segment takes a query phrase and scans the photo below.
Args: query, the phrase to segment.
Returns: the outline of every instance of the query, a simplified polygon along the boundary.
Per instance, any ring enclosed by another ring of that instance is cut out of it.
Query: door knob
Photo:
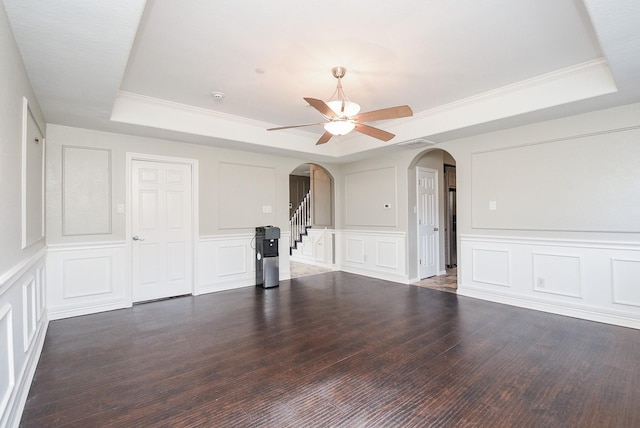
[[[141,238],[136,235],[131,238],[135,241],[143,241],[146,239],[142,238]]]
[[[435,227],[434,230],[435,231],[439,231],[439,228]]]

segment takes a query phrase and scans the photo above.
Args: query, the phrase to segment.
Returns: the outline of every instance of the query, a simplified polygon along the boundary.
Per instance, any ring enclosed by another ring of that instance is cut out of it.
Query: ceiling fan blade
[[[304,98],[310,105],[316,109],[326,117],[333,118],[337,117],[336,113],[323,101],[318,99],[308,98]]]
[[[361,113],[355,116],[351,119],[361,122],[366,122],[397,118],[408,117],[414,115],[410,107],[406,105],[393,107],[367,112]]]
[[[287,126],[272,128],[267,129],[267,131],[281,130],[286,129],[304,127],[309,126],[320,125],[324,125],[324,121],[323,123],[318,123],[299,125]]]
[[[388,141],[394,137],[395,137],[395,134],[390,133],[381,129],[373,127],[360,123],[355,123],[355,130],[359,132],[377,139],[385,141]]]
[[[319,145],[324,144],[330,140],[332,137],[334,135],[329,132],[327,130],[320,138],[317,142],[316,145]]]

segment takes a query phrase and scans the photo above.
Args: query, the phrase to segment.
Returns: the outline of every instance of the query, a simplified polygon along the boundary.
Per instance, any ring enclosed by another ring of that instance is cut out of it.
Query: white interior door
[[[437,191],[437,171],[421,168],[417,168],[417,173],[418,177],[417,196],[418,236],[419,279],[435,276],[437,272],[438,248],[439,237]]]
[[[132,186],[131,190],[132,269],[132,297],[134,302],[151,300],[192,293],[192,173],[190,165],[133,160],[131,167]]]

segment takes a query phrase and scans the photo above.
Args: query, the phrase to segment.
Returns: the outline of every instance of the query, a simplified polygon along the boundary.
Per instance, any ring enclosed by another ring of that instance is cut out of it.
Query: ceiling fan
[[[413,116],[411,108],[406,105],[386,108],[378,110],[360,113],[360,105],[347,99],[342,88],[341,80],[346,73],[346,68],[339,66],[332,69],[332,74],[338,81],[336,90],[330,101],[325,102],[321,100],[312,98],[304,98],[308,103],[322,114],[327,121],[318,123],[279,127],[267,129],[269,131],[303,127],[317,125],[323,125],[326,130],[315,145],[327,143],[333,136],[347,134],[353,130],[372,137],[385,141],[392,139],[396,135],[363,123],[368,122]]]

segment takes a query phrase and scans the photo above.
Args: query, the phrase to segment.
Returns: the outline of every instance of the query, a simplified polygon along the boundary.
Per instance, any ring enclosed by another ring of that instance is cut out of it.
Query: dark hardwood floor
[[[184,297],[134,306],[133,308],[51,322],[21,423],[25,427],[75,426],[80,427],[170,427],[193,426],[220,427],[396,426],[563,427],[640,427],[640,331],[495,304],[420,287],[397,284],[340,272],[334,272],[285,281],[276,289],[246,288],[193,297]]]

